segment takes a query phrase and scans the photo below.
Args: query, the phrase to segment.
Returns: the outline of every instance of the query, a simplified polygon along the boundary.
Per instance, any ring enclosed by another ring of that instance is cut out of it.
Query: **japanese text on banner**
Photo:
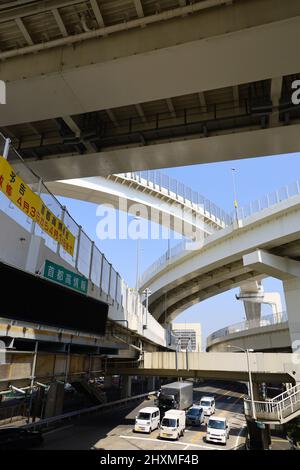
[[[42,228],[42,230],[60,244],[66,252],[73,256],[75,243],[75,238],[62,221],[49,210],[41,198],[31,190],[15,172],[7,160],[0,156],[0,190],[15,205]]]

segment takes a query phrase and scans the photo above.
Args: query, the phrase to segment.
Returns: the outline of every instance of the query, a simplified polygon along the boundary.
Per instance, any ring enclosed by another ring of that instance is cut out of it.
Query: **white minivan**
[[[210,416],[215,413],[215,401],[214,397],[210,396],[203,396],[200,401],[199,405],[203,408],[204,414],[204,415],[209,416]]]
[[[229,435],[230,430],[229,425],[226,418],[222,417],[216,417],[210,417],[207,425],[206,440],[208,442],[222,443],[222,444],[226,445]]]
[[[135,422],[134,431],[137,432],[146,432],[151,433],[153,430],[158,429],[160,422],[160,412],[158,407],[147,407],[142,409],[141,409],[136,417]]]
[[[178,440],[180,436],[183,436],[185,430],[186,424],[186,416],[185,411],[181,410],[168,410],[165,414],[162,420],[160,428],[160,438],[164,438]]]

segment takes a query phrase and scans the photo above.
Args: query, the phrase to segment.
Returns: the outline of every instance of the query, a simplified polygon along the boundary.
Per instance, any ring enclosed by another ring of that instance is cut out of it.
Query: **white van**
[[[229,435],[230,430],[229,425],[226,418],[220,417],[210,417],[207,425],[206,440],[208,442],[212,442],[221,443],[225,445],[226,445]]]
[[[209,416],[210,416],[215,413],[215,401],[214,397],[210,396],[203,396],[200,401],[199,405],[203,408],[204,414],[204,415]]]
[[[135,432],[146,432],[151,433],[154,429],[158,429],[160,422],[160,412],[158,407],[148,407],[141,409],[136,417],[134,429]]]
[[[186,418],[185,411],[181,410],[168,410],[165,414],[162,420],[160,428],[160,437],[162,438],[173,439],[178,440],[180,436],[183,436],[185,430],[186,424]]]

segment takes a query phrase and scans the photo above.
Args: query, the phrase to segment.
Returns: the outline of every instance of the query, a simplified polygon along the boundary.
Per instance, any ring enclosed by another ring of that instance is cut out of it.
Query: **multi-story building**
[[[187,349],[191,351],[200,352],[201,350],[201,323],[173,323],[172,328],[174,333],[177,337],[179,341],[178,342],[178,349],[182,351],[186,351]]]

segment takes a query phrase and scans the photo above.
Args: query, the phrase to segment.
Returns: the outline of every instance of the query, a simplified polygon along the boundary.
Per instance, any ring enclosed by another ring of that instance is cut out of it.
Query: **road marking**
[[[191,439],[191,443],[193,443],[197,441],[199,439],[205,434],[207,434],[203,431],[199,431],[196,435],[197,436],[195,436]]]
[[[223,416],[226,412],[230,411],[239,400],[245,396],[245,394],[241,394],[235,401],[231,403],[228,409],[224,410],[220,413],[220,416]]]
[[[148,438],[139,437],[133,436],[127,436],[121,435],[120,438],[127,439],[139,440],[150,441],[160,443],[162,444],[164,442],[168,444],[187,446],[188,446],[213,450],[219,450],[221,449],[216,449],[213,447],[203,445],[187,443],[185,442],[181,442],[175,441],[177,442],[169,441],[163,441],[158,439]]]
[[[247,426],[243,426],[240,430],[236,439],[235,445],[228,450],[234,450],[238,447],[239,443],[239,441],[243,432],[246,427]]]

